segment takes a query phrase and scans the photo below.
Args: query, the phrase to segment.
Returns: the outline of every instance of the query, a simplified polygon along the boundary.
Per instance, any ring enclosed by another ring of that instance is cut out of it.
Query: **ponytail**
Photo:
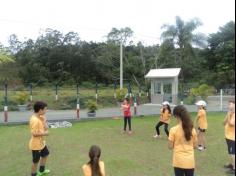
[[[100,169],[99,163],[99,159],[101,154],[101,151],[99,147],[95,145],[93,145],[90,149],[89,153],[90,161],[87,163],[90,164],[92,172],[92,176],[102,176]]]
[[[180,105],[178,106],[176,106],[173,111],[174,116],[178,116],[176,117],[179,118],[182,122],[182,126],[184,133],[185,139],[188,141],[190,141],[192,136],[193,123],[187,110],[184,106]]]

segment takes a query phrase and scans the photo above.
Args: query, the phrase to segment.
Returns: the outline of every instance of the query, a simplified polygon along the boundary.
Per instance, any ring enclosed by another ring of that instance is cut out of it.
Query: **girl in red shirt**
[[[124,134],[126,131],[127,122],[128,122],[129,130],[129,134],[130,134],[132,133],[131,128],[131,106],[128,98],[125,98],[124,102],[121,104],[121,109],[123,110],[124,116]]]

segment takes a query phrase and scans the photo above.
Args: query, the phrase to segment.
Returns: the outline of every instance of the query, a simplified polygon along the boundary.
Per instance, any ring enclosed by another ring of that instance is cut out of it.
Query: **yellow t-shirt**
[[[162,111],[162,108],[161,111],[160,121],[168,124],[170,123],[170,119],[171,115],[168,110],[165,110],[164,114]]]
[[[92,176],[92,172],[91,167],[89,164],[86,164],[82,166],[82,168],[84,176]],[[99,165],[102,176],[105,176],[105,166],[103,161],[99,161]]]
[[[45,117],[43,116],[39,118],[35,115],[32,115],[32,116],[30,120],[29,127],[30,125],[31,134],[31,138],[29,144],[30,151],[31,150],[42,150],[45,146],[46,145],[45,140],[43,136],[39,136],[37,137],[33,136],[33,133],[38,132],[44,132],[46,130],[45,121]]]
[[[202,129],[207,129],[208,125],[206,115],[206,111],[204,109],[200,109],[198,112],[197,119],[198,117],[198,127]]]
[[[173,167],[176,167],[186,169],[191,169],[195,168],[194,149],[194,144],[198,143],[197,142],[197,135],[195,130],[193,127],[192,134],[192,138],[190,141],[186,141],[185,137],[184,136],[184,132],[182,127],[180,124],[176,126],[171,128],[170,131],[169,136],[169,140],[173,142],[174,146],[173,151],[173,164],[172,162]]]
[[[229,117],[232,124],[234,124],[233,126],[231,126],[227,123],[226,122],[225,129],[225,136],[227,139],[235,141],[235,118],[235,113],[232,113],[228,115],[231,117]]]

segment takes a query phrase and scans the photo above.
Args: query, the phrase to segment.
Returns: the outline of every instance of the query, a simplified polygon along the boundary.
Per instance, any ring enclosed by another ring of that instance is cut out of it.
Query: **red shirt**
[[[128,105],[125,105],[129,107],[125,108],[124,109],[124,116],[127,117],[131,117],[131,107],[129,103]]]

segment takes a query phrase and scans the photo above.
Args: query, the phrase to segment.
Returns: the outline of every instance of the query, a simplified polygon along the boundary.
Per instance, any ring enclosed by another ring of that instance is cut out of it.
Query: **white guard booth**
[[[151,69],[145,77],[146,79],[150,79],[151,83],[151,91],[150,89],[151,103],[154,104],[160,104],[164,101],[168,101],[172,104],[176,105],[178,102],[178,77],[181,70],[181,68],[165,68],[163,69]]]

